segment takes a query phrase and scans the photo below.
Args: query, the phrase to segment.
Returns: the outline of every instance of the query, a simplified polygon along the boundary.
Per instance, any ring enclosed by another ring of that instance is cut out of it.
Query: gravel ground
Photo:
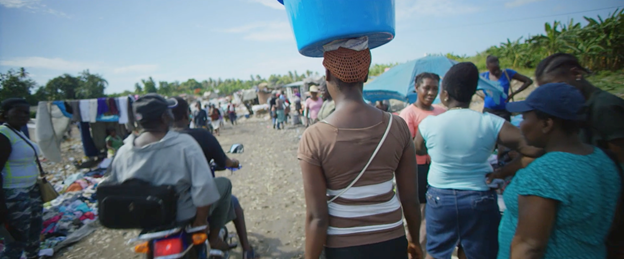
[[[232,144],[241,143],[246,147],[244,154],[232,154],[232,158],[239,159],[243,165],[242,169],[233,173],[227,171],[217,172],[217,176],[230,178],[233,185],[233,194],[238,197],[245,213],[250,241],[262,258],[302,258],[304,242],[304,200],[299,166],[296,156],[299,138],[304,129],[303,127],[288,126],[286,130],[273,130],[269,121],[253,118],[246,120],[242,120],[240,124],[233,126],[229,124],[222,128],[221,136],[217,137],[226,152]],[[82,258],[97,259],[126,258],[142,258],[132,252],[132,245],[126,244],[128,240],[137,236],[138,231],[124,231],[99,228],[98,230],[80,242],[60,252],[54,258]],[[75,143],[69,142],[62,145],[64,156],[81,157],[81,147]],[[236,248],[230,258],[241,258],[241,248]],[[235,234],[233,224],[227,224],[231,234]],[[53,166],[59,169],[62,164],[57,164]]]

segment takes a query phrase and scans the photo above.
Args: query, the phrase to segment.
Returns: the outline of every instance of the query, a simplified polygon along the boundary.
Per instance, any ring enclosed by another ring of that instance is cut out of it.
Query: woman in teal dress
[[[522,113],[524,119],[520,126],[523,134],[530,145],[543,148],[546,154],[532,162],[525,169],[519,170],[505,191],[504,198],[507,209],[502,219],[499,229],[499,259],[518,258],[606,258],[607,254],[606,240],[613,222],[616,208],[622,189],[621,169],[611,158],[600,149],[583,143],[579,136],[579,115],[584,103],[584,99],[580,92],[573,87],[563,83],[553,83],[540,86],[524,101],[507,104],[507,109],[513,113]]]

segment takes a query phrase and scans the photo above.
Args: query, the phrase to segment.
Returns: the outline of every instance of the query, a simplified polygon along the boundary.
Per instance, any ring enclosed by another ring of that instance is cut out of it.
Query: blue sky
[[[25,67],[39,84],[43,85],[49,80],[64,73],[76,74],[85,69],[102,75],[109,81],[108,93],[132,90],[135,82],[152,75],[155,80],[182,81],[193,78],[199,81],[212,77],[248,79],[251,74],[267,77],[271,74],[286,74],[289,70],[322,72],[321,59],[303,57],[297,51],[296,44],[284,8],[275,0],[187,0],[183,1],[145,0],[0,0],[0,70],[4,72],[11,68]],[[474,54],[506,40],[541,33],[545,22],[573,19],[580,21],[583,16],[605,16],[614,10],[607,7],[624,6],[621,0],[397,0],[396,38],[388,44],[372,51],[374,63],[403,62],[421,57],[428,53]]]

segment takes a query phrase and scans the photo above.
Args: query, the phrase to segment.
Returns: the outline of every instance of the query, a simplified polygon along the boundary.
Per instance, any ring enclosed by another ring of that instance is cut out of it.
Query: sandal
[[[243,259],[256,259],[261,257],[257,254],[256,254],[254,249],[253,248],[249,251],[244,251],[243,254]]]

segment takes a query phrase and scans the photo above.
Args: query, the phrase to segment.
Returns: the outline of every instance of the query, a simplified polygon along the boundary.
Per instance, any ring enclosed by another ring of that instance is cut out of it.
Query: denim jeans
[[[468,258],[477,258],[488,259],[497,257],[498,249],[498,228],[501,217],[497,201],[497,195],[495,191],[471,191],[448,189],[440,189],[429,186],[427,193],[426,218],[427,246],[427,253],[438,259],[450,258],[456,246],[461,245]]]

